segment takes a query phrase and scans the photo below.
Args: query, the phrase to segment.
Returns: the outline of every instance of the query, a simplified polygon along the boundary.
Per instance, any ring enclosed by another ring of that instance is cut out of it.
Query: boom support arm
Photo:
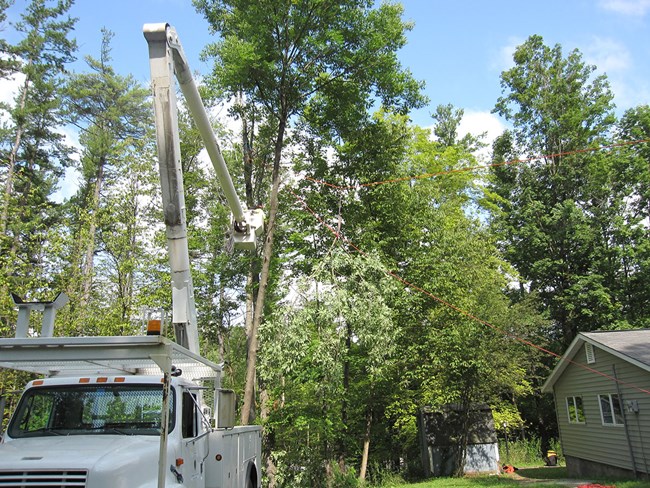
[[[263,215],[261,210],[248,210],[243,207],[237,195],[231,178],[217,142],[183,50],[174,28],[165,23],[144,24],[143,32],[148,44],[155,114],[156,132],[164,214],[173,286],[173,320],[177,341],[192,352],[199,354],[199,345],[193,287],[190,269],[183,183],[176,97],[173,79],[175,75],[204,143],[233,215],[233,239],[236,247],[254,250],[256,238],[263,232]]]

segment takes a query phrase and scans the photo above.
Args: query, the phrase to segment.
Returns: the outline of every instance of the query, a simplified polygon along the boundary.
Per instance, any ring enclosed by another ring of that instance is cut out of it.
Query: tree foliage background
[[[268,218],[263,244],[256,255],[228,249],[229,216],[221,190],[201,157],[200,137],[182,106],[179,119],[190,243],[203,351],[209,359],[228,362],[223,383],[243,397],[242,422],[262,422],[268,486],[354,486],[359,478],[378,483],[388,471],[415,477],[421,471],[416,418],[422,406],[490,404],[496,419],[506,419],[512,436],[542,439],[542,445],[557,435],[552,402],[538,391],[556,361],[543,350],[561,353],[580,331],[648,327],[650,298],[650,148],[650,107],[639,105],[617,116],[607,78],[575,51],[566,54],[534,34],[514,52],[514,67],[501,74],[502,92],[493,109],[511,125],[491,147],[492,169],[466,171],[481,164],[482,137],[457,133],[464,112],[448,104],[433,108],[431,128],[416,127],[408,118],[409,109],[425,105],[421,85],[395,57],[411,26],[403,21],[401,5],[363,0],[289,1],[195,0],[195,7],[209,20],[216,37],[203,53],[214,65],[201,90],[209,103],[226,103],[242,130],[232,134],[216,121],[214,125],[240,195],[249,207],[262,206]],[[69,63],[78,56],[70,1],[30,0],[19,23],[9,26],[23,37],[15,46],[0,38],[0,76],[20,82],[14,102],[1,107],[0,146],[0,336],[12,337],[16,316],[9,292],[31,299],[51,299],[60,290],[70,295],[71,303],[58,314],[57,335],[139,334],[146,314],[170,307],[169,275],[162,227],[149,89],[111,67],[111,31],[105,29],[100,53],[86,53],[86,71],[68,72]],[[0,385],[12,408],[26,375],[3,370]],[[80,175],[74,195],[64,200],[56,193],[72,168]],[[64,126],[78,133],[78,144],[72,147],[61,134]],[[9,2],[0,0],[0,23]],[[466,431],[457,440],[464,447]]]

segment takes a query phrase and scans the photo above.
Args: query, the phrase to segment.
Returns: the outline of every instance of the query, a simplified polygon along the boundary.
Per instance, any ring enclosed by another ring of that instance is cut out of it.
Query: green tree
[[[79,323],[72,328],[91,327],[94,318],[111,316],[118,324],[126,324],[130,319],[133,296],[134,260],[139,248],[136,238],[140,233],[137,228],[139,209],[138,196],[142,186],[138,181],[139,176],[145,174],[142,167],[143,159],[139,154],[146,154],[146,146],[141,142],[146,132],[150,109],[146,99],[149,91],[138,85],[131,76],[123,77],[115,73],[111,65],[110,42],[113,34],[104,28],[100,57],[96,59],[90,56],[85,57],[91,72],[71,75],[65,91],[65,102],[68,120],[79,128],[82,147],[80,162],[81,181],[79,190],[70,203],[72,234],[71,251],[68,256],[70,276],[67,287]],[[103,303],[108,296],[118,297],[117,310],[113,313],[95,314],[88,305],[92,299]],[[112,279],[105,275],[95,284],[96,260],[105,260],[103,269],[110,274],[115,271],[113,292],[109,293],[102,281]]]
[[[145,280],[154,282],[157,288],[165,287],[169,293],[169,281],[156,283],[154,277],[144,275],[148,266],[158,261],[158,249],[152,239],[152,232],[159,220],[152,225],[149,218],[151,199],[159,187],[158,176],[151,162],[154,158],[153,136],[130,140],[120,153],[120,161],[111,171],[110,183],[103,192],[100,212],[104,212],[97,229],[97,251],[99,258],[94,275],[98,278],[93,291],[94,308],[104,308],[106,312],[99,329],[102,334],[121,335],[132,333],[142,310],[159,309],[165,302],[156,299],[161,292],[157,290],[150,296],[144,286]]]
[[[467,134],[459,139],[458,129],[464,115],[464,109],[456,109],[450,104],[437,106],[435,112],[431,115],[435,122],[433,132],[440,144],[444,146],[449,147],[456,145],[460,145],[470,152],[485,147],[482,139],[485,133],[477,137]]]
[[[275,439],[275,457],[279,460],[278,486],[324,486],[336,470],[331,463],[337,461],[342,470],[361,451],[362,478],[365,474],[370,444],[370,434],[375,422],[381,419],[380,396],[388,389],[383,383],[388,377],[397,347],[399,330],[395,325],[390,304],[401,290],[394,281],[385,279],[386,270],[374,256],[351,255],[339,242],[316,268],[313,275],[304,277],[297,284],[298,294],[284,303],[271,320],[264,323],[262,330],[264,349],[259,372],[273,388],[273,399],[277,401],[267,425]],[[286,469],[287,464],[307,465],[309,470],[296,476]],[[308,444],[296,443],[296,437],[309,438]],[[323,477],[323,460],[327,475]]]
[[[514,126],[496,141],[494,147],[495,162],[533,157],[530,162],[495,167],[491,187],[495,231],[499,234],[505,255],[518,271],[520,289],[510,295],[514,301],[534,299],[539,310],[548,312],[550,327],[541,328],[537,344],[558,353],[562,353],[579,332],[600,329],[613,329],[648,326],[644,304],[648,303],[647,287],[639,286],[647,275],[647,228],[643,223],[646,216],[644,205],[648,182],[647,153],[643,144],[602,151],[583,151],[609,143],[613,133],[628,141],[647,137],[647,116],[643,107],[627,112],[617,127],[613,113],[612,97],[606,77],[595,73],[596,68],[585,64],[580,53],[574,50],[565,57],[560,46],[547,47],[540,36],[532,36],[514,52],[515,67],[502,74],[503,95],[494,109]],[[549,438],[555,434],[555,416],[552,405],[544,399],[529,401],[525,411],[541,438],[543,451]],[[547,355],[534,364],[528,376],[534,388],[540,388],[554,360]]]
[[[647,286],[650,270],[650,231],[647,224],[650,218],[650,149],[647,142],[621,148],[615,152],[613,187],[622,198],[624,205],[615,222],[623,222],[617,228],[615,239],[617,252],[618,273],[611,278],[617,283],[624,316],[629,324],[636,327],[648,327],[650,320],[647,312],[650,301],[650,290]],[[640,141],[650,139],[650,106],[642,105],[626,111],[618,123],[616,133],[622,141]]]
[[[15,102],[8,110],[10,120],[0,150],[3,156],[0,174],[3,189],[0,207],[0,239],[2,278],[0,297],[4,310],[13,308],[6,302],[9,289],[22,294],[44,290],[57,274],[56,266],[49,267],[45,244],[59,232],[60,212],[52,198],[65,168],[69,163],[69,148],[65,145],[63,135],[56,129],[62,125],[60,101],[60,91],[66,64],[74,60],[76,42],[69,37],[76,21],[67,15],[72,2],[61,0],[51,7],[46,6],[45,0],[33,0],[27,6],[15,28],[24,38],[10,49],[14,61],[18,63],[18,78],[21,82]]]
[[[414,470],[420,461],[415,418],[422,405],[440,406],[450,402],[470,404],[481,400],[495,406],[510,405],[530,393],[525,368],[519,367],[532,355],[528,349],[505,333],[526,337],[530,324],[522,320],[518,311],[510,308],[504,292],[511,269],[499,256],[493,235],[476,213],[477,199],[482,196],[479,175],[456,170],[473,164],[472,149],[478,147],[481,141],[467,136],[458,139],[457,124],[447,118],[459,113],[451,108],[439,116],[449,137],[446,141],[432,140],[430,131],[409,125],[405,116],[381,112],[334,148],[334,155],[325,156],[325,148],[317,141],[306,141],[296,169],[338,187],[331,189],[306,180],[301,183],[302,200],[330,227],[315,226],[314,218],[303,210],[290,214],[295,223],[283,246],[286,253],[302,257],[290,267],[294,276],[311,275],[337,246],[350,240],[355,246],[377,257],[392,274],[365,278],[378,288],[380,281],[409,284],[409,291],[397,294],[389,300],[392,326],[399,339],[393,358],[386,359],[387,373],[380,381],[371,381],[362,366],[369,360],[367,351],[352,344],[348,361],[339,360],[336,366],[344,378],[347,362],[353,377],[367,380],[351,383],[347,421],[338,420],[334,432],[344,431],[346,462],[363,467],[365,441],[370,440],[368,456],[369,465],[393,465],[398,457]],[[437,297],[503,329],[502,333],[441,302]],[[261,356],[274,355],[273,346],[262,348]],[[418,178],[418,174],[440,174],[434,178]],[[293,391],[300,403],[305,402],[300,392]],[[376,474],[371,470],[367,474],[371,480]]]
[[[254,397],[254,384],[258,343],[257,332],[263,316],[273,254],[281,177],[281,165],[287,130],[294,117],[302,116],[310,124],[318,120],[320,127],[330,127],[330,132],[346,136],[368,118],[368,99],[375,98],[385,105],[406,111],[422,102],[419,92],[420,85],[398,64],[396,52],[405,42],[404,32],[409,27],[401,19],[402,6],[385,4],[375,9],[370,1],[352,0],[332,2],[296,1],[265,1],[253,3],[242,0],[227,0],[219,1],[195,0],[195,4],[223,40],[207,48],[206,54],[215,59],[213,75],[210,81],[230,96],[242,94],[246,104],[262,114],[262,120],[269,121],[268,143],[273,147],[270,197],[267,208],[267,228],[259,271],[253,319],[249,336],[248,367],[242,421],[247,424]]]
[[[609,326],[615,318],[616,298],[612,294],[603,264],[603,248],[609,240],[604,230],[609,227],[607,206],[621,204],[620,194],[616,203],[609,198],[611,187],[611,159],[601,153],[572,153],[605,142],[614,122],[612,97],[605,75],[594,76],[595,67],[586,65],[577,49],[564,58],[561,46],[547,47],[540,36],[532,36],[514,52],[515,66],[501,75],[503,93],[493,110],[513,124],[512,132],[506,132],[494,145],[495,162],[524,157],[538,158],[526,164],[499,166],[494,171],[493,189],[498,210],[495,222],[503,239],[505,255],[521,274],[521,292],[537,292],[556,327],[557,349],[563,350],[580,331]]]
[[[12,49],[8,42],[4,39],[0,37],[0,78],[5,78],[15,72],[17,68],[17,63],[12,54]],[[13,4],[13,0],[0,0],[0,32],[4,31],[6,27],[5,24],[7,17],[7,9]]]

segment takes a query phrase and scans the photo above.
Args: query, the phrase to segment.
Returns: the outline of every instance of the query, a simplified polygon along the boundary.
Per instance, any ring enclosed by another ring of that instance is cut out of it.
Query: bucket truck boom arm
[[[232,233],[235,246],[244,249],[254,250],[256,239],[263,231],[263,215],[260,209],[248,210],[243,207],[238,197],[212,128],[180,42],[174,28],[165,23],[143,25],[144,35],[148,43],[154,105],[159,165],[162,191],[163,207],[172,277],[173,322],[177,341],[192,352],[199,354],[199,346],[196,313],[190,267],[187,234],[175,87],[173,81],[175,75],[193,118],[200,133],[233,216],[233,226]]]

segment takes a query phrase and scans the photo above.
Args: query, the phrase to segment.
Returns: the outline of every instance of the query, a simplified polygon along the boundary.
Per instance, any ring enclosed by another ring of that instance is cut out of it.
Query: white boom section
[[[145,36],[148,42],[153,95],[159,165],[164,215],[172,281],[172,295],[173,315],[172,320],[175,330],[177,342],[195,354],[199,353],[199,345],[193,287],[190,267],[188,246],[180,146],[178,131],[177,107],[173,76],[172,56],[167,43],[167,31],[158,29],[150,32],[145,29]]]
[[[261,210],[245,210],[238,197],[209,120],[175,29],[166,23],[144,24],[143,31],[149,47],[160,176],[173,289],[173,323],[178,342],[192,352],[198,354],[199,346],[193,286],[191,277],[188,246],[178,121],[178,112],[173,79],[175,75],[200,133],[233,215],[233,240],[236,247],[254,250],[256,239],[263,231],[263,215]]]
[[[234,235],[235,245],[242,248],[255,249],[255,237],[260,235],[263,230],[263,215],[260,209],[247,210],[242,204],[236,192],[201,98],[193,77],[185,54],[175,29],[166,22],[156,24],[145,24],[143,28],[145,37],[149,43],[152,78],[165,73],[154,73],[154,62],[152,56],[152,49],[158,52],[164,50],[167,60],[165,72],[171,80],[172,73],[174,73],[201,136],[234,218]],[[168,132],[167,137],[179,139],[177,129],[173,132]]]
[[[171,77],[174,72],[178,82],[207,149],[216,171],[232,212],[236,221],[244,223],[244,211],[235,190],[214,134],[199,93],[195,83],[184,52],[174,28],[165,23],[145,24],[143,30],[150,47],[150,61],[151,59],[151,48],[158,44],[156,51],[164,48],[167,67],[162,71],[154,73],[154,67],[152,63],[152,77],[169,76],[171,85]],[[178,131],[168,135],[172,138],[178,138]],[[169,65],[169,61],[173,61],[173,66]]]

